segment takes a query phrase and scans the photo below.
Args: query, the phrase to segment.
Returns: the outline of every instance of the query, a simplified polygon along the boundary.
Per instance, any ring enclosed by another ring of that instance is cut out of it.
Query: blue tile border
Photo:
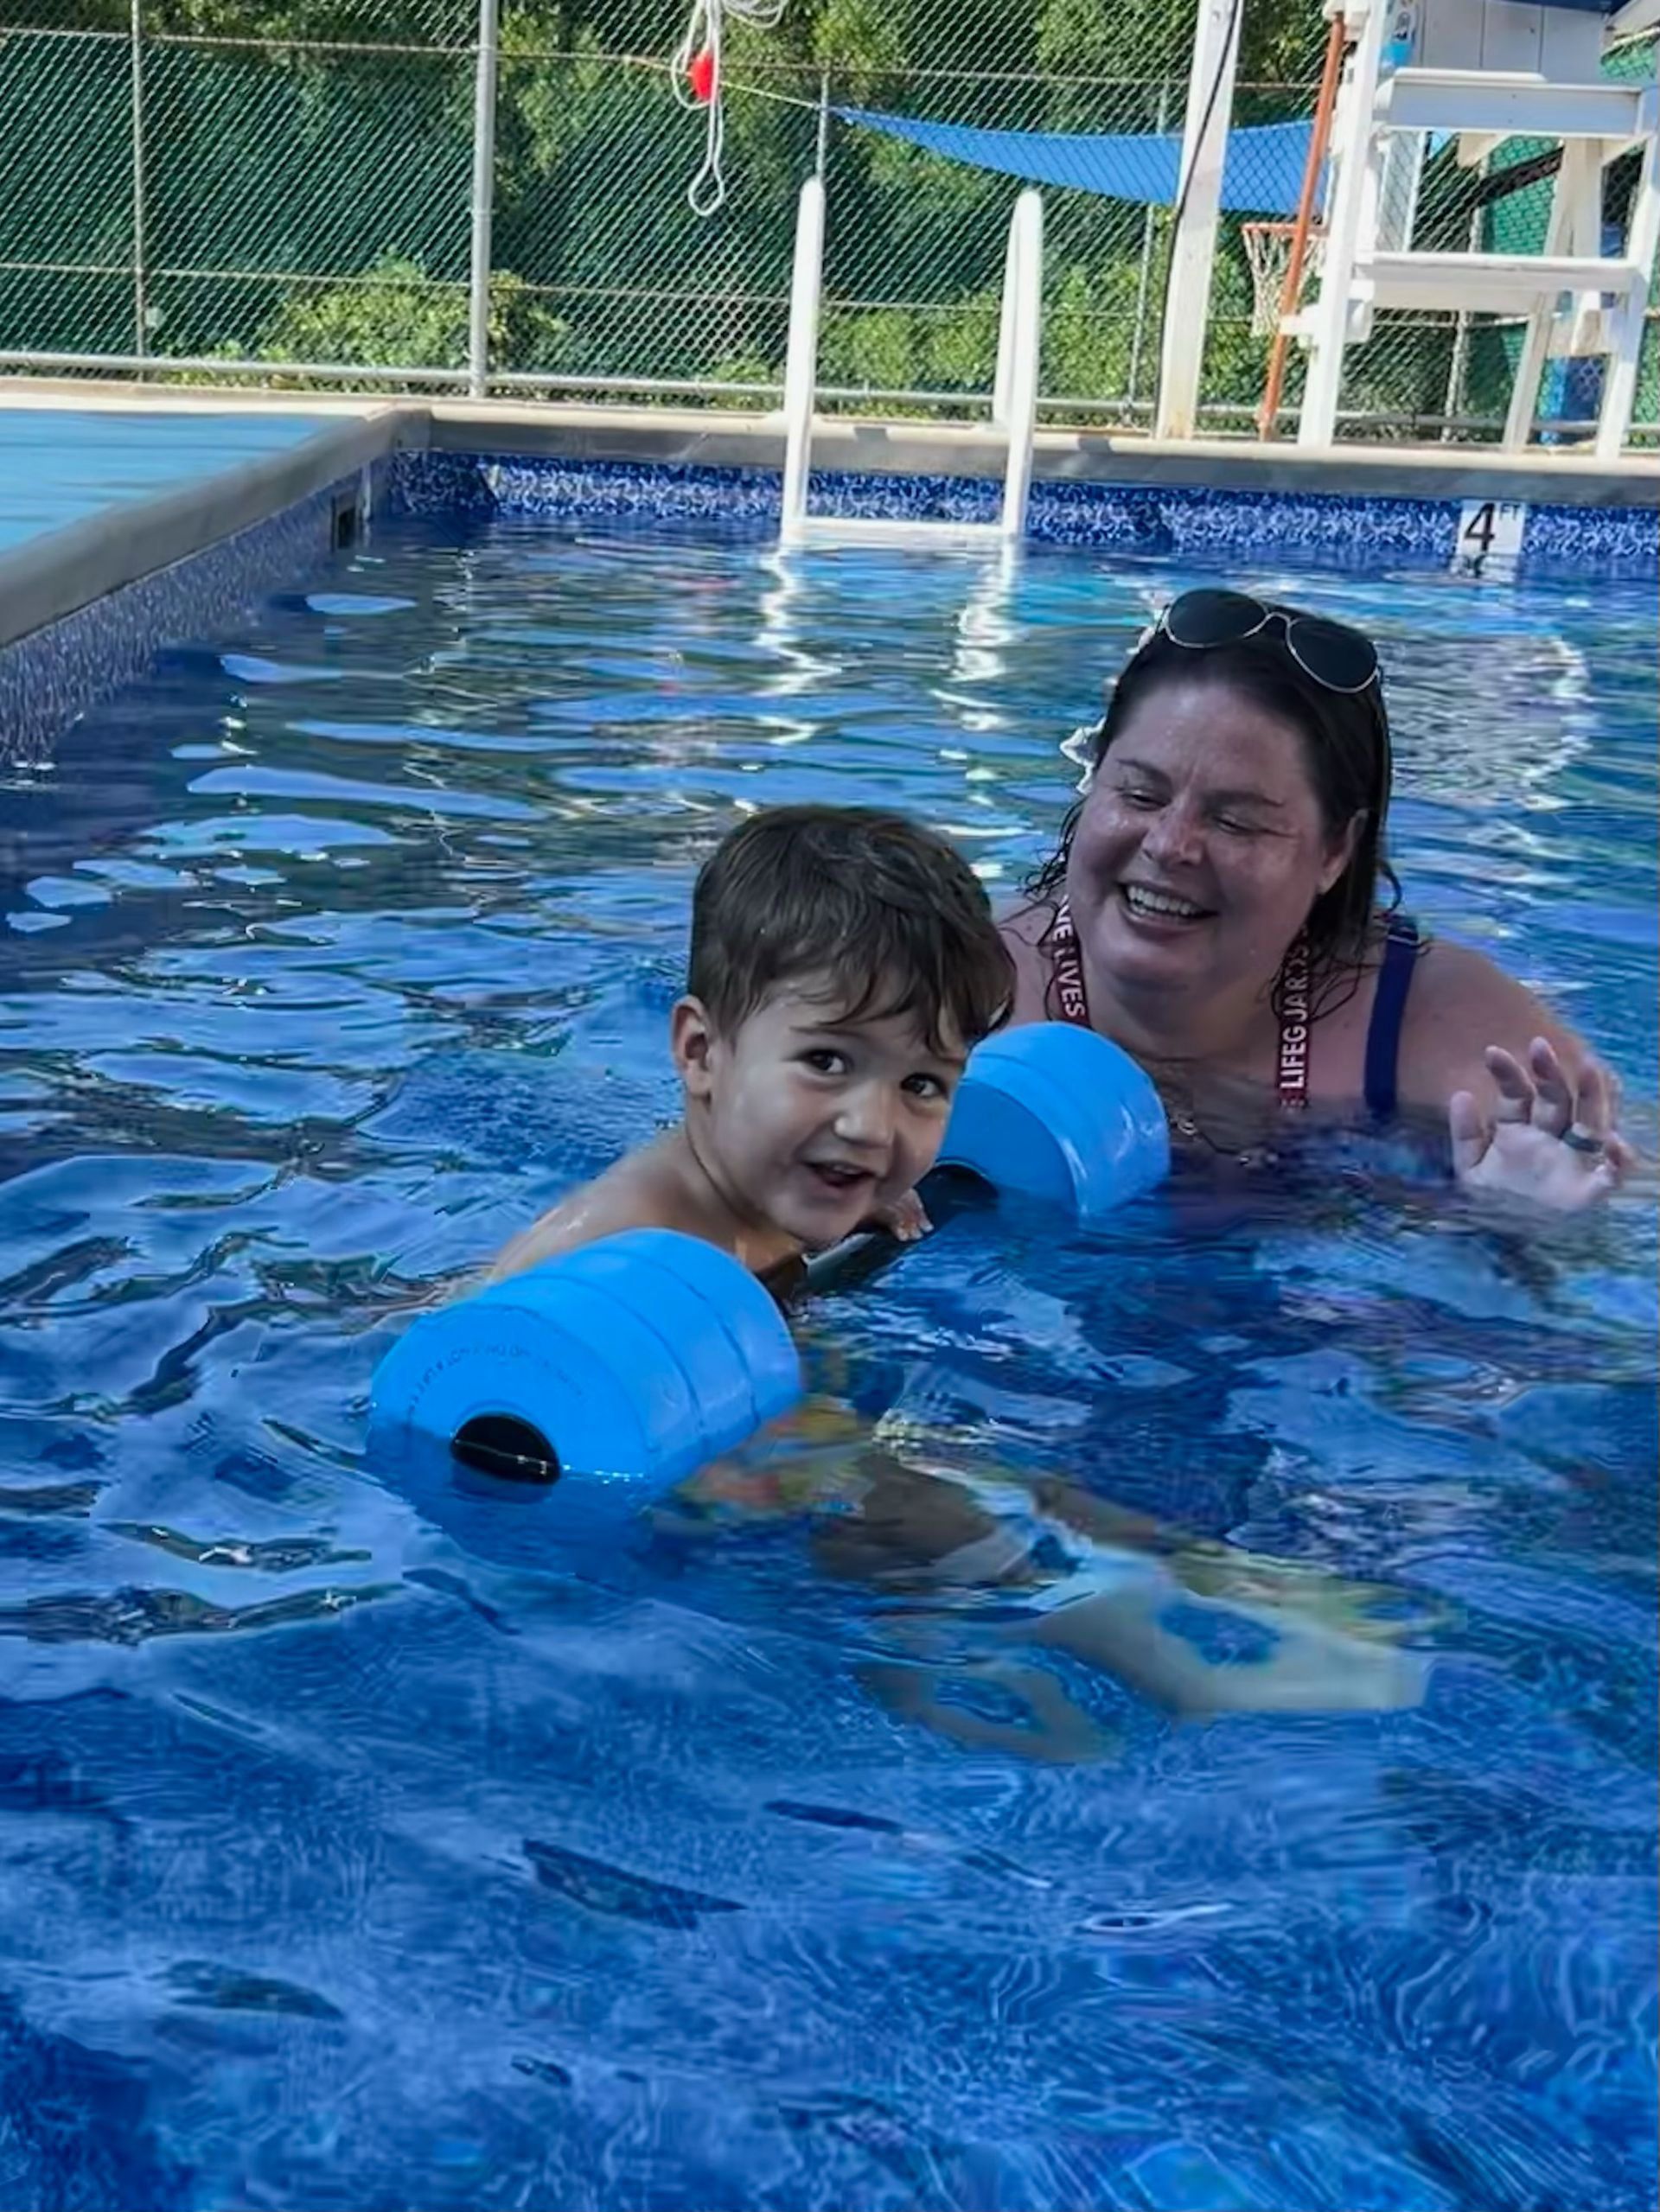
[[[144,673],[164,644],[233,628],[274,588],[316,568],[329,556],[336,503],[342,489],[356,487],[354,476],[323,489],[195,554],[135,581],[0,650],[0,764],[42,758],[62,728]],[[370,507],[385,503],[390,487],[384,459],[370,469]]]
[[[1660,511],[1651,507],[1579,508],[1540,505],[1529,507],[1523,542],[1522,564],[1529,568],[1536,564],[1578,569],[1602,562],[1615,562],[1652,571],[1660,555]]]
[[[421,448],[396,449],[387,457],[386,500],[389,513],[431,519],[464,514],[485,514],[495,511],[498,503],[487,481],[480,462],[472,456]]]
[[[1463,503],[1459,500],[1112,485],[1066,480],[1034,482],[1027,531],[1032,542],[1096,548],[1120,547],[1157,558],[1292,551],[1323,563],[1351,567],[1379,558],[1449,566],[1453,557]],[[393,459],[388,499],[393,513],[719,520],[726,524],[776,522],[782,484],[776,470],[676,463],[530,459],[504,455],[404,452]],[[1529,505],[1517,571],[1654,571],[1660,567],[1660,507]],[[820,511],[849,517],[977,522],[994,520],[1000,488],[992,479],[824,472],[814,475],[814,505]]]

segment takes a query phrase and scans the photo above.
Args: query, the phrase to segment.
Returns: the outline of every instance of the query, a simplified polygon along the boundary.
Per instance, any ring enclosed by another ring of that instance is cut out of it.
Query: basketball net
[[[1272,337],[1279,330],[1295,224],[1289,221],[1260,221],[1242,223],[1241,232],[1250,266],[1254,291],[1251,331],[1257,337]],[[1289,305],[1293,314],[1300,306],[1311,277],[1318,276],[1324,259],[1325,235],[1318,228],[1310,227],[1295,299]]]
[[[712,216],[724,203],[727,192],[723,168],[724,138],[723,38],[725,22],[742,22],[761,29],[775,29],[781,20],[788,0],[692,0],[686,32],[671,62],[671,85],[678,104],[689,110],[703,107],[706,113],[705,158],[687,192],[688,203],[699,216]]]

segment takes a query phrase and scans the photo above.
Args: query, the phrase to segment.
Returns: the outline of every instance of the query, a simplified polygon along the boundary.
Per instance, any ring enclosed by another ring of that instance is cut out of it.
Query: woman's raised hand
[[[1454,1171],[1460,1182],[1472,1189],[1522,1197],[1563,1211],[1575,1211],[1604,1199],[1618,1189],[1637,1156],[1615,1127],[1618,1112],[1618,1081],[1588,1055],[1572,1081],[1554,1046],[1544,1037],[1534,1038],[1524,1063],[1504,1048],[1489,1047],[1483,1056],[1499,1094],[1495,1114],[1488,1117],[1472,1093],[1460,1090],[1449,1101],[1449,1119]]]

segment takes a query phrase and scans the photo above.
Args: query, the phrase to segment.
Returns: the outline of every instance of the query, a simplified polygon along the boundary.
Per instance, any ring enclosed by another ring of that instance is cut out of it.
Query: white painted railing
[[[795,251],[783,402],[786,437],[780,535],[785,545],[814,539],[895,540],[963,545],[1018,541],[1024,533],[1031,488],[1042,328],[1043,209],[1040,194],[1031,188],[1020,193],[1012,218],[1006,253],[992,410],[993,424],[1007,443],[999,520],[993,524],[852,519],[809,513],[812,440],[815,410],[825,215],[823,180],[816,175],[808,178],[801,192]]]

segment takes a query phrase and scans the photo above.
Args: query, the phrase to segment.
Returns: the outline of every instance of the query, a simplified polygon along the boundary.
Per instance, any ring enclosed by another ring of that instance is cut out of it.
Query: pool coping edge
[[[125,588],[176,565],[339,483],[354,479],[394,451],[425,446],[426,426],[424,411],[388,405],[326,426],[285,451],[215,470],[187,485],[91,514],[0,554],[0,652]]]

